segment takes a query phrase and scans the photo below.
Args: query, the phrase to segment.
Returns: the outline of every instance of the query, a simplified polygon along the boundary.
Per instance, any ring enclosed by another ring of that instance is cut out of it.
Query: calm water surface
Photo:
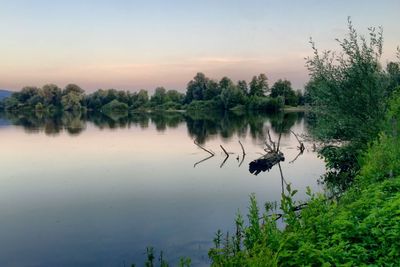
[[[0,188],[0,266],[130,266],[131,262],[142,266],[146,246],[153,246],[158,251],[162,249],[167,260],[174,264],[183,256],[191,257],[193,266],[203,266],[209,263],[207,253],[216,230],[233,231],[235,213],[239,210],[246,215],[249,194],[255,192],[260,203],[279,200],[282,188],[279,169],[276,165],[268,172],[262,172],[256,176],[248,172],[249,162],[261,156],[263,152],[266,129],[270,129],[273,140],[278,140],[278,132],[282,131],[281,149],[286,159],[281,165],[285,180],[299,190],[298,199],[305,199],[306,185],[317,191],[323,190],[316,181],[324,171],[324,164],[312,150],[312,144],[306,143],[307,150],[294,162],[290,162],[298,153],[296,140],[289,130],[300,134],[308,132],[303,113],[291,113],[272,116],[244,116],[222,115],[216,116],[172,114],[135,115],[130,117],[69,115],[61,117],[47,118],[40,116],[3,116],[0,120],[1,167]],[[193,144],[194,139],[217,154],[213,158],[193,165],[210,155]],[[233,153],[221,167],[225,157],[219,145]],[[242,156],[239,140],[243,143],[246,153],[243,163],[239,166]]]

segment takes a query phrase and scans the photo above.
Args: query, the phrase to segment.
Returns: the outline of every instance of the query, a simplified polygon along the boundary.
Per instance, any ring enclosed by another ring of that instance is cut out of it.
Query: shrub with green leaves
[[[260,214],[254,195],[251,195],[247,225],[240,224],[240,234],[236,233],[236,237],[229,243],[221,243],[210,250],[209,254],[213,266],[368,266],[400,266],[400,139],[398,133],[400,122],[400,93],[394,93],[383,125],[383,129],[377,140],[372,143],[363,157],[360,173],[356,178],[356,182],[338,199],[329,199],[323,195],[314,195],[308,190],[309,199],[307,204],[292,201],[297,191],[288,186],[282,196],[280,207],[281,214],[276,214],[271,204],[267,204],[265,213]],[[285,224],[284,229],[279,229],[276,224],[276,217],[282,217]],[[242,245],[237,246],[238,236],[242,237],[244,232]],[[234,246],[235,250],[227,249]],[[220,231],[218,235],[223,236]]]

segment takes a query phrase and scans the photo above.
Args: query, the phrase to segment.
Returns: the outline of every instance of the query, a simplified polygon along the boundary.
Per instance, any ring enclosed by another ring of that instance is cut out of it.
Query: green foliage
[[[377,31],[373,28],[369,28],[369,40],[363,37],[359,37],[350,20],[348,26],[349,30],[348,37],[338,41],[343,53],[336,54],[330,51],[325,51],[321,55],[312,42],[315,57],[307,59],[307,65],[310,72],[312,85],[307,86],[314,112],[318,114],[318,121],[319,137],[328,139],[332,138],[347,141],[355,142],[361,146],[366,144],[377,136],[380,128],[380,121],[384,114],[386,106],[386,99],[389,89],[386,75],[379,62],[382,51],[383,40],[381,31]]]
[[[274,98],[266,97],[259,97],[253,96],[255,97],[250,97],[248,101],[248,109],[251,110],[255,110],[267,112],[277,112],[282,109],[284,105],[283,100],[281,97]]]
[[[252,96],[262,97],[263,96],[269,91],[268,83],[268,79],[265,74],[262,73],[257,76],[254,76],[251,81],[250,84],[250,86],[249,95]]]
[[[134,92],[112,89],[100,89],[88,95],[77,85],[73,84],[69,84],[62,91],[57,85],[51,84],[44,85],[42,88],[32,87],[25,87],[19,92],[15,92],[8,98],[3,101],[0,108],[8,111],[33,110],[37,109],[46,112],[54,112],[57,110],[62,110],[76,112],[82,109],[86,109],[90,111],[99,111],[116,105],[116,103],[121,103],[120,108],[125,110],[125,104],[130,111],[145,111],[149,109],[158,110],[176,110],[188,108],[190,110],[229,110],[234,109],[243,111],[250,110],[270,112],[274,112],[279,110],[284,106],[281,103],[283,98],[269,98],[264,95],[268,90],[267,76],[264,73],[254,77],[249,87],[244,80],[238,81],[236,85],[229,77],[224,77],[218,82],[207,77],[202,73],[197,73],[195,77],[188,83],[186,94],[178,92],[177,90],[167,90],[163,87],[157,87],[153,95],[150,98],[147,91],[142,89],[138,92]]]
[[[220,90],[218,84],[214,81],[208,78],[202,73],[197,73],[195,77],[189,82],[187,86],[186,99],[186,103],[189,103],[195,100],[210,100],[212,99],[220,94]]]
[[[223,77],[220,82],[219,85],[221,93],[220,96],[221,101],[224,109],[228,110],[236,106],[236,105],[243,104],[245,100],[245,95],[241,89],[233,84],[233,83],[229,78],[225,77]]]
[[[64,110],[71,111],[77,111],[81,109],[82,107],[82,102],[84,98],[84,91],[78,86],[74,84],[70,84],[66,86],[67,87],[63,90],[62,95],[61,102]]]
[[[219,107],[221,107],[220,100],[219,102],[216,98],[215,100],[196,101],[192,101],[188,106],[187,104],[187,110],[190,111],[206,111],[222,109]]]
[[[400,88],[398,88],[389,104],[390,107],[386,115],[383,130],[376,141],[371,146],[362,159],[365,166],[362,170],[361,173],[364,182],[380,181],[385,179],[394,177],[400,175],[400,140],[399,136],[400,126]]]
[[[183,258],[180,258],[179,266],[182,267],[190,267],[191,265],[191,259],[186,257],[181,257]]]
[[[103,106],[101,110],[105,112],[126,112],[128,109],[128,105],[124,103],[119,102],[119,101],[115,99],[113,100],[107,104]]]
[[[328,171],[323,180],[331,187],[346,189],[351,183],[359,169],[359,158],[361,154],[372,140],[376,139],[381,128],[388,101],[398,84],[399,68],[398,63],[389,63],[386,72],[380,64],[383,43],[382,28],[378,31],[374,28],[369,28],[369,38],[359,37],[350,20],[348,21],[348,36],[342,40],[337,40],[341,48],[340,54],[329,51],[321,53],[315,48],[315,44],[311,42],[315,55],[306,61],[312,78],[306,87],[305,99],[312,107],[315,117],[315,125],[312,129],[313,135],[326,143],[327,147],[321,150],[321,154],[327,163]],[[339,141],[339,146],[331,146],[332,139]]]
[[[275,82],[273,86],[271,88],[271,92],[270,96],[275,98],[279,96],[284,98],[285,105],[297,106],[299,101],[299,97],[297,93],[292,89],[290,81],[286,80],[279,79],[279,80]]]
[[[309,199],[306,204],[292,200],[297,191],[288,186],[282,196],[280,207],[280,211],[286,227],[280,231],[277,226],[272,204],[266,204],[266,212],[260,216],[254,195],[250,196],[249,223],[241,229],[245,233],[242,247],[236,245],[238,239],[232,239],[231,243],[216,246],[210,250],[209,254],[213,266],[390,266],[400,266],[400,139],[398,133],[400,129],[400,94],[396,92],[393,96],[378,139],[370,145],[361,162],[361,170],[355,181],[347,191],[343,193],[340,199],[328,199],[322,195],[313,195],[308,188],[307,193]],[[227,248],[237,248],[234,253]],[[343,156],[341,151],[337,156]]]
[[[155,106],[158,106],[164,103],[165,103],[167,97],[166,90],[164,87],[157,87],[153,95],[150,100],[151,104]]]
[[[132,107],[133,109],[137,109],[146,107],[146,105],[149,101],[149,99],[148,92],[142,89],[138,93],[134,93],[132,97],[133,99]]]

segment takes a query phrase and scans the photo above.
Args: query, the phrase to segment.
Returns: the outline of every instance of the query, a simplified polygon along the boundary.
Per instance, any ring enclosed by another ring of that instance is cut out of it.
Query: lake
[[[157,254],[162,249],[166,258],[174,267],[181,256],[191,257],[193,266],[208,266],[207,250],[212,246],[213,235],[218,229],[233,232],[235,213],[246,214],[250,194],[255,193],[261,207],[265,201],[279,201],[282,190],[281,174],[277,165],[270,170],[254,175],[249,172],[249,163],[264,154],[266,131],[270,128],[271,138],[277,142],[281,131],[280,148],[286,159],[280,163],[285,181],[298,190],[297,200],[306,199],[305,191],[308,185],[314,191],[324,190],[317,180],[325,170],[323,162],[313,150],[313,144],[305,142],[306,150],[295,161],[291,162],[298,154],[298,142],[290,130],[299,135],[307,134],[307,121],[304,113],[284,113],[273,115],[196,114],[173,113],[152,113],[126,116],[118,115],[107,116],[99,114],[87,115],[79,114],[48,117],[38,114],[30,116],[16,115],[2,115],[0,119],[1,157],[0,215],[0,266],[130,266],[133,262],[142,267],[145,257],[146,246],[153,246]],[[211,155],[194,144],[195,139],[202,147],[215,152],[215,156],[206,159]],[[232,154],[226,159],[220,145]],[[243,144],[246,154],[244,160],[239,140]]]

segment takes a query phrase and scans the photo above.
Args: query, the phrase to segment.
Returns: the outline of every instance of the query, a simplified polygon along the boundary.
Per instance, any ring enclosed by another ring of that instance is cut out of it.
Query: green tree
[[[163,87],[157,87],[153,95],[150,100],[151,104],[155,106],[159,106],[166,102],[167,95],[166,93],[166,89]]]
[[[269,90],[268,83],[268,79],[266,75],[262,73],[257,76],[254,76],[251,81],[250,84],[250,88],[249,95],[252,96],[264,96]]]
[[[184,99],[185,95],[184,94],[179,92],[176,90],[168,90],[166,94],[167,101],[171,101],[177,103],[182,103]]]
[[[13,94],[13,98],[14,97],[22,104],[26,104],[30,98],[34,96],[39,94],[39,89],[36,87],[31,86],[27,86],[23,88],[21,88],[23,89],[19,92]]]
[[[225,110],[227,110],[235,106],[235,105],[243,103],[244,97],[244,95],[242,91],[236,86],[234,84],[228,77],[224,77],[220,80],[219,85],[219,87],[221,92],[220,97]]]
[[[135,94],[133,98],[134,98],[133,107],[135,109],[142,108],[146,106],[149,101],[149,98],[148,93],[146,90],[142,89],[136,94]]]
[[[62,104],[64,110],[71,111],[77,111],[81,109],[82,107],[82,102],[84,98],[84,91],[78,86],[74,84],[68,84],[63,91],[63,95],[61,100]]]
[[[326,181],[340,180],[345,181],[351,181],[358,171],[359,167],[357,159],[369,142],[377,137],[387,104],[387,96],[391,94],[386,72],[382,68],[380,63],[383,41],[382,30],[377,31],[373,28],[369,28],[369,38],[359,37],[350,20],[348,26],[349,32],[346,38],[338,40],[342,53],[334,53],[327,51],[321,53],[316,49],[315,44],[311,42],[315,55],[307,60],[307,65],[312,79],[306,87],[306,91],[309,96],[312,108],[317,117],[314,129],[314,134],[321,139],[329,141],[335,139],[347,144],[343,146],[326,146],[321,152],[327,162],[328,174],[324,177]]]
[[[400,85],[400,63],[398,62],[389,62],[387,65],[386,69],[389,77],[390,82],[389,86],[391,92],[392,91],[397,87]],[[400,59],[400,53],[399,56],[399,61]]]
[[[315,57],[307,59],[307,63],[313,85],[309,87],[314,110],[318,115],[321,137],[333,138],[365,144],[377,135],[380,121],[385,111],[388,86],[387,78],[380,64],[383,42],[382,31],[377,32],[374,28],[370,28],[370,40],[359,37],[350,20],[348,21],[349,32],[347,38],[338,41],[342,49],[342,54],[336,54],[325,50],[321,55],[312,42]]]
[[[292,88],[291,86],[291,82],[285,79],[286,80],[279,79],[279,80],[275,82],[273,86],[271,88],[271,92],[270,97],[275,97],[282,96],[286,105],[290,105],[294,106],[298,104],[298,99],[295,92]]]
[[[61,106],[61,102],[62,94],[61,88],[54,84],[47,84],[43,86],[40,92],[41,96],[42,96],[44,101],[44,105],[47,106],[53,105],[55,107],[59,107]]]
[[[210,100],[219,95],[220,91],[218,85],[215,81],[211,80],[208,78],[202,73],[197,73],[195,77],[189,82],[187,86],[186,97],[186,103],[189,103],[194,100]]]
[[[246,81],[244,80],[239,80],[237,84],[238,89],[244,94],[242,95],[248,95],[249,91],[248,85]]]

